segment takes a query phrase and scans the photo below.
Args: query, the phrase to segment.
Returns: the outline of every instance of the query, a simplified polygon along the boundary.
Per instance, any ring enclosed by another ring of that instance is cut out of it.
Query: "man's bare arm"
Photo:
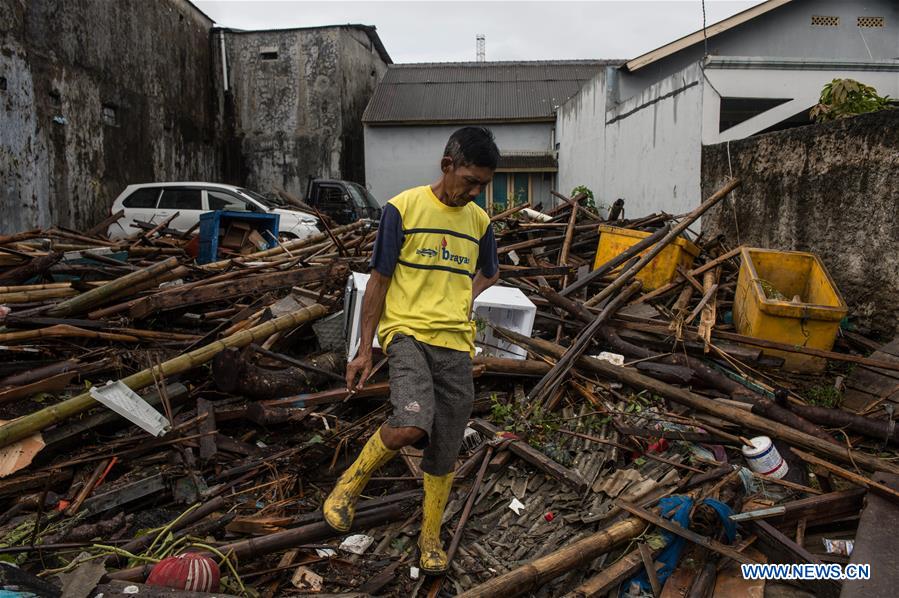
[[[377,271],[373,270],[366,286],[361,315],[360,336],[360,346],[354,359],[348,363],[346,373],[347,389],[361,388],[365,382],[372,368],[372,347],[374,335],[383,310],[387,291],[391,278],[383,275]],[[358,373],[359,377],[358,382],[354,381]]]

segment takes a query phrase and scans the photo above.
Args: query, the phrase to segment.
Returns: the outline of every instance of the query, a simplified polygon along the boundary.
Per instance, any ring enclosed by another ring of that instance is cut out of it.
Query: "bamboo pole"
[[[582,356],[576,364],[592,372],[637,388],[650,390],[656,394],[680,404],[711,414],[741,426],[761,432],[789,443],[844,462],[856,464],[871,470],[899,474],[899,466],[859,451],[848,449],[838,444],[802,432],[734,406],[715,401],[644,375],[630,368],[616,366],[598,359]],[[530,338],[500,327],[496,327],[502,335],[523,347],[536,348],[559,359],[565,352],[565,348],[545,340]]]
[[[506,210],[502,212],[491,217],[491,223],[508,217],[524,209],[531,207],[531,203],[529,202],[523,204]]]
[[[83,312],[114,296],[123,290],[132,288],[149,279],[154,278],[178,266],[178,258],[172,257],[148,267],[128,274],[113,280],[102,286],[83,293],[77,296],[67,300],[48,310],[47,314],[52,317],[63,317]]]
[[[571,570],[588,563],[595,558],[609,551],[616,545],[639,535],[647,528],[647,524],[639,518],[630,517],[590,536],[553,552],[470,589],[459,596],[459,598],[508,598],[526,593]]]
[[[725,198],[728,194],[741,184],[740,178],[732,178],[669,231],[667,235],[647,251],[635,264],[620,274],[614,282],[588,301],[585,305],[592,306],[597,305],[616,292],[660,253],[679,235],[683,232],[709,209]]]
[[[586,195],[582,193],[572,199],[568,200],[571,205],[571,211],[567,225],[565,235],[559,257],[558,265],[568,265],[569,254],[578,212],[576,204]]]
[[[11,343],[46,338],[73,337],[88,338],[102,340],[130,342],[136,342],[140,339],[133,335],[110,333],[85,329],[65,324],[59,324],[43,328],[0,334],[0,343]]]
[[[27,285],[0,286],[0,294],[5,294],[26,291],[57,289],[71,289],[72,287],[71,282],[61,282],[59,283],[51,283]]]
[[[157,380],[187,371],[209,361],[226,348],[241,347],[266,338],[275,332],[291,329],[304,323],[326,315],[326,309],[317,303],[214,342],[172,359],[152,368],[145,369],[120,380],[135,391],[152,384]],[[6,446],[88,409],[97,403],[88,391],[75,397],[4,424],[0,426],[0,447]]]
[[[42,301],[49,299],[69,298],[79,294],[78,290],[71,288],[51,288],[47,289],[26,290],[15,292],[0,293],[0,304],[9,304],[26,303]]]

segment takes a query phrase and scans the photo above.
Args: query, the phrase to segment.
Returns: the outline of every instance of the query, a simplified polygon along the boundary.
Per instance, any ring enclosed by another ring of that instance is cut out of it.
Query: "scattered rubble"
[[[0,587],[58,596],[165,595],[149,581],[178,579],[197,562],[219,567],[202,579],[229,595],[278,596],[310,593],[353,595],[575,596],[636,595],[746,596],[766,583],[742,579],[738,563],[866,563],[886,569],[897,540],[877,522],[896,519],[898,492],[893,409],[899,387],[899,341],[882,345],[841,324],[835,347],[819,348],[740,334],[734,319],[742,252],[722,238],[702,238],[690,226],[739,184],[735,179],[688,215],[607,221],[572,197],[547,210],[526,203],[494,216],[503,285],[519,289],[537,309],[530,336],[491,320],[477,322],[488,338],[519,347],[517,355],[485,341],[475,361],[477,399],[445,518],[451,570],[439,579],[418,574],[414,555],[420,499],[420,452],[410,448],[371,479],[350,534],[338,535],[322,521],[320,507],[338,474],[387,415],[387,368],[381,368],[361,391],[347,393],[342,380],[346,354],[344,295],[350,272],[366,272],[376,231],[362,221],[266,249],[247,248],[248,232],[211,262],[199,265],[189,253],[194,237],[159,226],[141,227],[131,238],[110,242],[99,231],[30,230],[0,238],[0,496]],[[599,237],[613,228],[635,233],[633,247],[596,260]],[[668,260],[671,272],[658,272],[659,258],[675,241],[696,251]],[[827,367],[795,372],[785,366],[785,355],[814,358]],[[842,583],[843,593],[881,595],[876,580]],[[801,586],[817,595],[837,596],[841,583],[821,580]],[[764,280],[765,298],[795,304],[803,300]],[[204,558],[167,559],[196,552]]]

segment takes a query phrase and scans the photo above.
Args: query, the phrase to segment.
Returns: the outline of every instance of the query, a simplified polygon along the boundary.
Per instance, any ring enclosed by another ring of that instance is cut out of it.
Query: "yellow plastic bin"
[[[642,282],[644,291],[650,291],[660,287],[674,280],[679,265],[686,269],[690,269],[695,258],[699,255],[700,249],[693,243],[682,237],[678,237],[667,246],[636,275],[636,279]],[[598,226],[600,234],[597,251],[593,267],[594,270],[652,234],[647,232],[616,227],[602,224]],[[640,255],[645,254],[651,247],[643,251]]]
[[[792,345],[825,350],[832,349],[841,321],[847,313],[847,307],[826,268],[816,255],[804,252],[782,251],[744,247],[741,251],[742,259],[733,308],[734,320],[738,332],[743,335]],[[827,362],[822,358],[787,352],[764,349],[765,354],[784,358],[786,369],[799,372],[821,372]]]

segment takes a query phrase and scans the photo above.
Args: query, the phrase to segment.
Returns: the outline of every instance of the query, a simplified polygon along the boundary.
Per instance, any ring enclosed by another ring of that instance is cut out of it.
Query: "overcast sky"
[[[418,1],[324,1],[195,0],[195,4],[220,26],[243,29],[287,28],[352,23],[373,25],[395,63],[462,61],[475,60],[475,34],[486,33],[486,60],[519,60],[632,58],[702,28],[702,0],[559,1],[428,2]],[[762,2],[740,0],[705,0],[708,25]]]

